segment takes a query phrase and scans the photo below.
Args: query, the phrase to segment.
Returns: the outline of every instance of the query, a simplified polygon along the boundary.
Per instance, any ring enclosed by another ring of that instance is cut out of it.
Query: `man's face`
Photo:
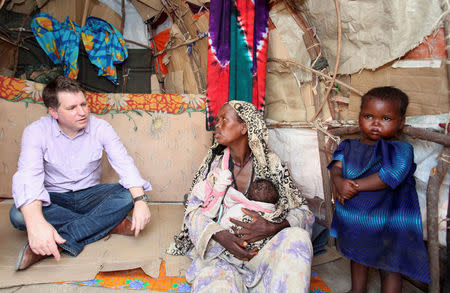
[[[89,118],[89,110],[85,96],[82,92],[59,92],[57,95],[59,103],[59,107],[57,109],[49,108],[49,111],[53,118],[57,120],[60,127],[63,132],[70,137],[75,137],[79,131],[87,126]]]

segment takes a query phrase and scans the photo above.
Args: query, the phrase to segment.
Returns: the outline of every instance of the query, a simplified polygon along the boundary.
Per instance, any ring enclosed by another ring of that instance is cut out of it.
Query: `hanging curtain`
[[[232,100],[241,100],[253,103],[262,113],[264,106],[268,35],[268,5],[266,0],[211,0],[210,7],[209,38],[207,80],[207,130],[214,130],[214,121],[221,106],[226,102]]]

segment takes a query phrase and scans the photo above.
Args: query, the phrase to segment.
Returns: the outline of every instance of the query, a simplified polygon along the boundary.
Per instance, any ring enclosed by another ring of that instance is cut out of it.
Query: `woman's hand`
[[[250,242],[252,243],[257,241],[274,235],[283,229],[289,227],[289,223],[285,220],[279,224],[270,222],[265,219],[256,212],[243,208],[242,210],[244,213],[252,218],[252,221],[249,223],[242,222],[238,220],[231,218],[230,219],[231,222],[236,225],[242,227],[241,229],[238,227],[233,227],[233,231],[244,241]]]
[[[219,243],[229,252],[237,258],[246,261],[248,261],[258,254],[258,250],[255,248],[251,250],[246,250],[245,248],[248,244],[247,242],[226,230],[218,232],[213,235],[213,239]]]

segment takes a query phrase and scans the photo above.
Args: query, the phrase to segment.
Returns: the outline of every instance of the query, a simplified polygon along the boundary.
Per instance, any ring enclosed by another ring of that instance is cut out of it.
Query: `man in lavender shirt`
[[[76,257],[87,244],[97,241],[110,233],[138,236],[139,232],[149,223],[151,215],[147,204],[148,198],[143,191],[151,191],[151,184],[142,178],[119,138],[109,123],[90,115],[83,88],[74,80],[60,76],[46,86],[43,92],[43,100],[50,113],[26,127],[23,134],[21,152],[18,164],[18,170],[13,177],[12,190],[15,204],[10,211],[10,219],[14,227],[27,231],[28,240],[19,254],[15,270],[22,270],[43,258],[52,255],[59,261],[61,251]],[[119,184],[100,184],[101,166],[100,164],[103,150],[106,152],[109,162],[120,177]],[[132,219],[125,216],[133,209]]]

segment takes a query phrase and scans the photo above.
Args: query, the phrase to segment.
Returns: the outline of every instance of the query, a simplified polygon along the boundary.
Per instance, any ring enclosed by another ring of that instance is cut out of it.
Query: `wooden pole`
[[[450,136],[445,134],[424,129],[414,127],[410,126],[404,126],[402,132],[407,135],[411,137],[433,142],[443,145],[445,147],[450,147]],[[326,130],[331,134],[338,136],[355,134],[360,132],[359,126],[348,126],[344,127],[340,127]]]
[[[325,219],[328,229],[332,228],[331,227],[331,222],[333,214],[332,199],[332,192],[329,174],[327,167],[328,163],[327,155],[324,151],[326,146],[324,133],[320,131],[317,131],[318,146],[321,172],[324,197],[325,209]],[[320,97],[316,91],[313,91],[314,106],[316,110],[320,107],[321,102]],[[331,248],[335,243],[334,239],[330,238],[328,244]],[[315,79],[315,75],[313,72],[313,79]],[[322,113],[319,114],[322,115]]]
[[[85,25],[87,17],[88,17],[88,13],[90,4],[90,0],[85,0],[84,3],[84,7],[82,19],[81,23],[81,27],[83,27]]]
[[[440,188],[448,169],[448,159],[450,156],[450,148],[446,147],[438,158],[438,163],[430,172],[426,194],[427,208],[427,224],[428,246],[428,252],[430,260],[430,272],[431,282],[428,288],[428,292],[433,293],[440,293],[439,255],[439,239],[438,241],[439,217],[438,207],[439,199],[439,192]]]
[[[120,30],[123,34],[124,33],[125,21],[126,17],[125,6],[125,0],[122,0],[121,5],[121,25]]]

